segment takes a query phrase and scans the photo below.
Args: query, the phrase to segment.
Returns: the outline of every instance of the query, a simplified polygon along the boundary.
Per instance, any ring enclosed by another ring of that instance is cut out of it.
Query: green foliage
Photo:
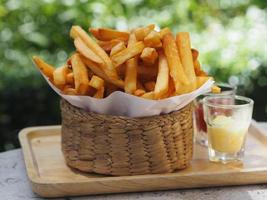
[[[266,120],[267,103],[267,95],[263,95],[267,88],[267,47],[263,44],[267,39],[267,16],[266,12],[267,0],[235,0],[231,1],[225,0],[207,1],[193,0],[187,1],[167,0],[163,1],[159,0],[78,0],[41,0],[37,1],[29,0],[0,0],[0,151],[18,146],[17,140],[15,140],[18,130],[27,126],[47,124],[55,124],[60,122],[58,102],[58,97],[48,86],[33,65],[31,59],[31,55],[39,55],[48,62],[58,66],[64,63],[66,59],[72,52],[74,48],[69,36],[70,25],[78,24],[85,28],[102,26],[120,29],[130,29],[137,26],[155,23],[160,27],[168,26],[174,31],[190,31],[192,38],[192,43],[200,52],[200,61],[217,79],[239,85],[240,93],[253,97],[256,101],[254,117],[259,120]]]

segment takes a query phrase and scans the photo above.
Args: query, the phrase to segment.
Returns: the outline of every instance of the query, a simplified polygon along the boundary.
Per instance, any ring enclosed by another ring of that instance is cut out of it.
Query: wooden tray
[[[72,170],[66,166],[61,150],[60,143],[60,126],[53,126],[26,128],[20,132],[19,137],[23,152],[29,179],[32,185],[33,191],[44,197],[54,197],[95,194],[128,192],[141,191],[164,190],[182,188],[190,188],[216,186],[253,184],[260,183],[267,183],[267,138],[255,125],[250,127],[247,145],[246,155],[243,164],[239,163],[223,165],[209,162],[207,159],[207,149],[195,144],[195,152],[191,167],[184,170],[173,173],[165,174],[113,177],[93,174],[87,174]]]

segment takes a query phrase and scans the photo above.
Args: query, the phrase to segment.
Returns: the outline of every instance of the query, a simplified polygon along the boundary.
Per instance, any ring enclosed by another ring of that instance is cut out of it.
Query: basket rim
[[[117,115],[102,114],[93,112],[91,111],[87,111],[81,108],[77,107],[73,105],[63,98],[61,98],[60,101],[60,106],[62,109],[62,105],[63,103],[66,104],[72,108],[78,110],[83,113],[87,113],[85,114],[91,113],[96,115],[100,117],[104,117],[102,116],[113,118],[130,119],[142,119],[155,118],[159,118],[164,117],[168,115],[173,115],[191,106],[192,106],[193,102],[191,102],[186,105],[182,108],[178,110],[163,114],[157,115],[148,116],[140,117],[132,117]]]

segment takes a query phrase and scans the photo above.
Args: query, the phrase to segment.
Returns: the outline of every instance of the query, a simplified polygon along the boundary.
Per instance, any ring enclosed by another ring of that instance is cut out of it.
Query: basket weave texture
[[[99,114],[88,112],[73,106],[64,100],[61,100],[62,124],[62,150],[67,164],[71,167],[84,172],[91,172],[110,175],[128,175],[147,174],[172,172],[178,169],[183,169],[187,167],[192,159],[193,145],[192,110],[192,103],[180,110],[167,114],[149,117],[135,118]]]

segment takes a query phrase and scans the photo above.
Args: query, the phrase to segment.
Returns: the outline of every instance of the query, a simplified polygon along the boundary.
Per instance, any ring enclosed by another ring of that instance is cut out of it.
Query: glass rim
[[[246,103],[238,105],[234,104],[217,104],[209,102],[207,101],[211,99],[228,98],[232,98],[233,96],[231,95],[224,95],[222,96],[207,96],[203,98],[203,105],[209,106],[212,107],[223,108],[227,109],[232,108],[240,108],[244,107],[251,106],[254,104],[254,101],[250,98],[243,96],[238,95],[234,95],[234,99],[234,100],[238,100],[245,101]]]

